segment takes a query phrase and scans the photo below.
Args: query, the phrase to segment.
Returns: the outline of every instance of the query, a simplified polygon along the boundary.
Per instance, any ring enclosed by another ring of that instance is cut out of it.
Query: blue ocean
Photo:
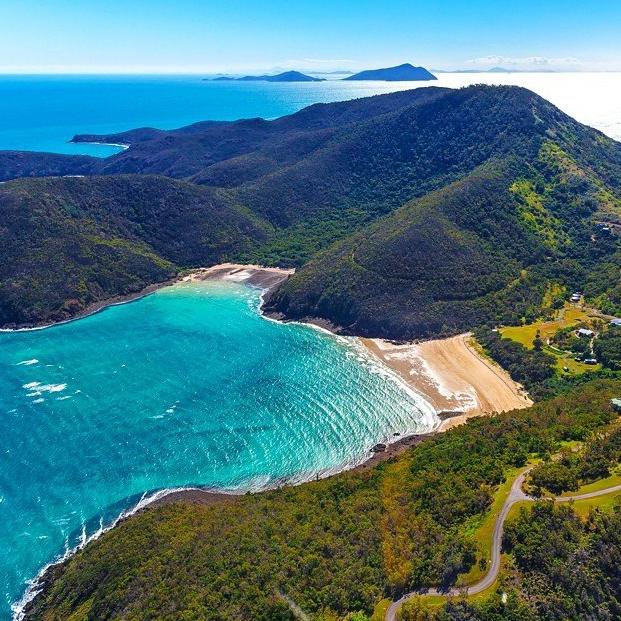
[[[400,433],[427,431],[435,421],[431,408],[365,352],[355,340],[334,337],[307,326],[275,323],[260,317],[260,291],[237,283],[178,284],[141,299],[67,324],[34,331],[0,333],[0,551],[0,621],[8,620],[30,581],[46,565],[81,544],[161,489],[196,485],[244,491],[304,480],[337,470],[364,458],[372,445]],[[108,133],[146,126],[171,129],[204,119],[272,118],[296,111],[312,103],[334,101],[429,85],[425,83],[339,82],[274,84],[202,81],[201,76],[0,76],[0,149],[19,149],[109,156],[119,149],[112,146],[68,143],[75,133]],[[517,83],[535,90],[570,114],[616,138],[621,138],[621,113],[617,103],[621,85],[619,74],[443,74],[434,85],[459,87],[473,82]]]
[[[457,88],[475,83],[517,84],[535,91],[580,121],[593,126],[614,138],[621,139],[621,111],[617,103],[621,92],[621,73],[517,74],[444,74],[433,82],[351,82],[336,80],[312,83],[215,82],[195,76],[0,76],[0,150],[10,149],[107,156],[117,152],[118,148],[103,145],[73,144],[68,142],[76,133],[109,133],[147,126],[170,129],[202,120],[230,120],[255,117],[272,118],[291,113],[313,103],[337,101],[432,85]]]
[[[405,88],[408,84],[394,85],[333,81],[326,83],[293,83],[271,84],[252,82],[216,82],[205,80],[198,76],[0,76],[0,149],[44,151],[73,154],[86,154],[104,157],[117,152],[118,148],[102,145],[68,143],[76,133],[109,133],[147,126],[170,129],[202,120],[231,120],[256,117],[273,118],[294,112],[312,103],[345,100]]]
[[[0,583],[5,594],[1,618],[9,618],[9,605],[19,599],[28,581],[46,564],[84,541],[156,490],[196,485],[236,491],[254,490],[314,478],[363,459],[375,442],[392,439],[395,433],[428,431],[436,420],[432,409],[366,353],[356,340],[333,337],[309,326],[276,323],[259,314],[260,291],[236,282],[206,282],[171,286],[138,301],[106,309],[90,317],[42,330],[0,333],[0,547]]]

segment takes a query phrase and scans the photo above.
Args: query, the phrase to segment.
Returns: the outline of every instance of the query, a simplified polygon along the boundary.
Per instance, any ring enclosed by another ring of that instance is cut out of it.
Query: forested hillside
[[[326,318],[349,333],[404,339],[448,334],[483,324],[519,323],[523,317],[538,315],[546,291],[551,285],[586,290],[592,301],[616,299],[619,273],[618,240],[614,232],[603,231],[600,223],[621,209],[619,186],[621,175],[621,146],[545,108],[521,112],[515,137],[509,132],[499,135],[493,157],[479,156],[484,163],[452,183],[415,200],[317,255],[268,300],[268,308],[289,318]],[[527,130],[529,113],[532,124]]]
[[[179,266],[211,264],[239,253],[266,237],[267,228],[245,212],[230,205],[213,190],[161,177],[141,176],[106,177],[21,180],[0,185],[0,325],[46,322],[65,319],[83,310],[88,304],[116,295],[137,292],[149,284],[163,281],[175,275]]]
[[[87,273],[77,261],[66,261],[66,251],[50,253],[40,247],[58,228],[69,246],[83,244],[84,208],[95,226],[131,244],[139,242],[176,267],[189,267],[233,259],[302,269],[268,301],[269,309],[288,318],[325,318],[348,332],[404,338],[445,334],[487,323],[512,322],[537,312],[549,285],[583,288],[591,301],[609,309],[619,301],[619,244],[615,231],[604,233],[599,223],[621,219],[621,145],[580,124],[532,92],[516,87],[477,86],[456,90],[432,87],[333,104],[319,104],[273,121],[254,119],[225,123],[204,122],[169,132],[145,128],[99,139],[132,144],[125,152],[103,160],[34,154],[0,154],[0,177],[69,174],[99,174],[81,179],[16,180],[1,187],[0,220],[0,258],[4,264],[0,284],[1,322],[32,322],[54,317],[59,308],[79,308],[71,300],[99,299],[162,278],[163,271],[151,274],[134,264],[105,261],[109,273],[104,286],[97,279],[101,266]],[[74,286],[49,289],[36,283],[62,272],[90,293],[78,297]],[[134,176],[135,188],[119,194],[119,174],[159,174],[142,183]],[[36,234],[10,222],[16,204],[25,219],[37,220]],[[149,185],[166,188],[157,199],[157,217],[151,215]],[[42,194],[58,208],[38,219]],[[118,209],[133,223],[118,229]],[[194,215],[185,220],[184,208]]]
[[[526,463],[527,457],[547,458],[567,441],[589,440],[618,419],[608,400],[621,391],[620,381],[596,381],[532,408],[477,420],[426,440],[397,458],[367,470],[343,473],[325,480],[265,493],[242,496],[232,503],[204,506],[181,503],[150,509],[122,523],[55,570],[54,579],[32,605],[26,619],[168,620],[185,619],[248,621],[294,620],[287,598],[315,620],[338,621],[355,612],[361,621],[368,619],[379,601],[417,587],[454,584],[459,574],[483,563],[476,535],[500,485]],[[505,609],[494,591],[485,607],[452,604],[440,614],[442,619],[579,619],[579,612],[619,610],[615,563],[621,553],[617,528],[620,516],[598,517],[585,525],[569,512],[544,508],[520,516],[507,531],[506,546],[514,555],[515,565],[502,581],[513,603]],[[528,610],[529,616],[516,616],[515,610]],[[409,619],[433,619],[429,616],[413,616]],[[593,619],[615,618],[595,615]]]

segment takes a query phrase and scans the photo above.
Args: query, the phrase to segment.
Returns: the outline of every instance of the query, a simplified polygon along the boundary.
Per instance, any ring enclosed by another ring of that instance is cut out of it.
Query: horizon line
[[[247,75],[254,71],[268,75],[273,72],[280,73],[295,69],[284,69],[236,71],[226,71],[177,69],[171,70],[162,69],[124,70],[74,70],[70,69],[56,70],[16,70],[0,68],[0,76],[124,76],[142,76],[146,75],[161,76],[165,75],[174,76],[240,76]],[[441,68],[432,68],[428,71],[447,74],[464,73],[543,73],[547,74],[554,73],[621,73],[621,68],[611,69],[516,69],[500,67],[503,71],[490,71],[493,67],[479,69],[471,68],[445,69]],[[318,75],[357,73],[349,69],[323,70],[319,71],[311,69],[299,69],[295,71]]]

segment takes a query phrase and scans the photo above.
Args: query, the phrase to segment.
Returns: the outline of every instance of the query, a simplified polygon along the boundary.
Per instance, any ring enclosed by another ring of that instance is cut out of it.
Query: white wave
[[[34,359],[25,360],[18,363],[17,362],[17,366],[31,366],[39,363],[38,359],[32,358]]]
[[[39,382],[30,382],[23,385],[23,388],[28,390],[37,389],[33,392],[32,392],[27,396],[37,396],[45,392],[52,393],[60,392],[64,391],[67,387],[67,383],[55,384],[42,384]]]
[[[46,400],[43,398],[37,398],[39,399],[35,399],[31,402],[34,404],[36,404],[44,402]]]
[[[38,387],[40,391],[53,393],[60,392],[61,392],[65,390],[67,386],[66,382],[61,384],[49,384]]]
[[[187,490],[196,490],[200,488],[190,487],[180,487],[160,490],[150,494],[144,493],[140,499],[131,509],[121,512],[117,518],[107,526],[103,526],[103,522],[101,518],[99,528],[93,534],[87,535],[83,524],[79,542],[75,547],[71,548],[66,544],[64,553],[43,567],[34,579],[27,581],[27,589],[20,600],[12,604],[13,621],[23,621],[26,607],[39,593],[43,587],[40,580],[50,567],[62,563],[90,543],[113,528],[121,521],[141,510],[159,499],[171,494]]]

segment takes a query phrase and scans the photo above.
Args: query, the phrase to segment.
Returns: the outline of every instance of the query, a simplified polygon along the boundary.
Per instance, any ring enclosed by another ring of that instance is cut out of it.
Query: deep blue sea
[[[432,410],[351,340],[333,337],[306,326],[277,324],[259,316],[259,291],[234,283],[206,283],[171,287],[131,304],[110,308],[94,316],[48,329],[0,334],[0,621],[11,619],[10,609],[42,567],[93,536],[143,499],[163,488],[193,485],[245,490],[302,480],[335,470],[363,458],[372,445],[400,433],[428,430],[434,421]],[[116,147],[67,143],[75,133],[110,133],[145,126],[171,129],[204,119],[271,118],[296,111],[311,103],[341,100],[429,85],[425,83],[330,82],[293,84],[206,82],[199,76],[0,76],[0,149],[22,149],[107,156],[117,151]],[[621,140],[621,76],[610,74],[441,74],[435,85],[458,87],[473,83],[513,83],[531,88],[576,118]]]
[[[16,149],[105,156],[115,153],[118,149],[103,145],[73,144],[68,142],[75,133],[107,133],[147,126],[170,129],[202,120],[230,120],[255,117],[273,118],[294,112],[313,103],[350,99],[407,87],[380,83],[357,83],[334,81],[327,83],[299,83],[219,82],[205,81],[199,76],[0,76],[0,149]]]
[[[294,112],[312,103],[336,101],[430,85],[457,87],[475,83],[517,84],[534,90],[580,121],[591,125],[617,139],[621,139],[621,73],[513,74],[485,74],[438,74],[438,81],[417,83],[347,82],[334,80],[318,83],[214,82],[195,76],[0,76],[0,149],[19,149],[107,156],[119,150],[108,146],[67,143],[75,133],[108,133],[146,126],[171,129],[202,120],[230,120],[253,117],[272,118]]]

